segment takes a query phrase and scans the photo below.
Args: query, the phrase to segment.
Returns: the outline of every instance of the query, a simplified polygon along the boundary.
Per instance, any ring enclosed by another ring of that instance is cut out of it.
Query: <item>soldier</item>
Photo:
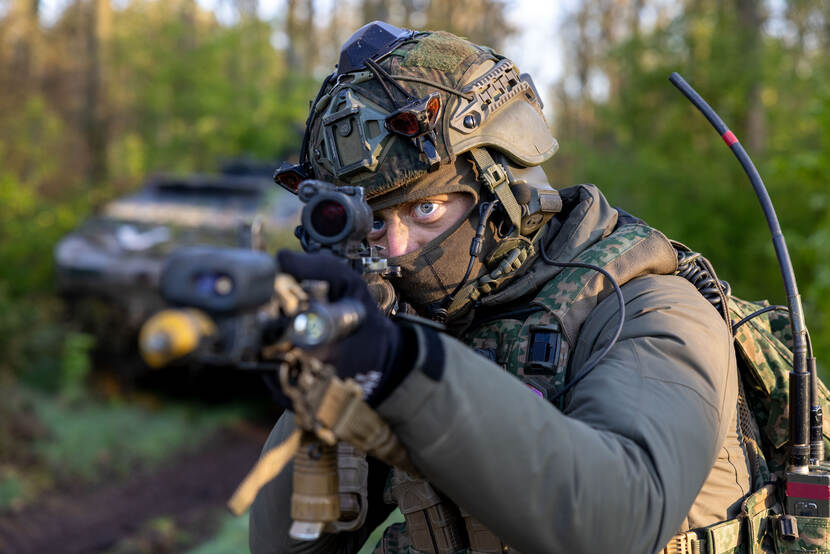
[[[349,274],[327,256],[280,252],[281,269],[298,277],[328,280],[332,299],[347,295],[362,299],[369,312],[365,325],[325,354],[342,377],[354,377],[363,384],[366,401],[392,426],[424,480],[369,459],[367,519],[359,528],[303,542],[288,538],[291,471],[284,471],[260,492],[249,516],[252,552],[355,552],[397,503],[406,520],[387,529],[377,552],[657,552],[672,539],[671,553],[692,545],[683,533],[737,517],[742,499],[753,489],[737,411],[738,377],[732,339],[721,312],[725,296],[717,281],[706,297],[682,276],[683,248],[636,218],[612,206],[593,184],[554,190],[539,166],[557,150],[532,81],[504,57],[446,32],[414,32],[375,22],[357,31],[343,47],[337,70],[326,79],[310,111],[299,168],[314,178],[364,187],[376,217],[370,237],[403,271],[393,282],[400,299],[418,314],[445,323],[447,332],[384,317],[359,276]],[[726,541],[735,546],[743,535],[729,525],[700,539],[704,549]],[[276,426],[265,448],[281,443],[294,427],[288,412]]]

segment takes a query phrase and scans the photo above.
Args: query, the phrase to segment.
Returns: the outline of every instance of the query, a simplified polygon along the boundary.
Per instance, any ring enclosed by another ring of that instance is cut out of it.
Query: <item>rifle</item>
[[[354,379],[340,380],[333,367],[318,360],[310,351],[343,338],[360,325],[366,315],[364,305],[352,298],[328,302],[328,283],[320,281],[297,282],[289,275],[280,272],[274,257],[260,251],[214,247],[190,247],[175,252],[166,263],[160,281],[161,296],[174,307],[159,312],[144,324],[139,337],[140,350],[148,365],[158,368],[185,358],[202,364],[230,365],[242,369],[267,372],[278,379],[280,391],[291,401],[297,428],[287,441],[264,454],[228,503],[231,510],[239,516],[251,505],[259,489],[276,476],[294,456],[291,537],[303,540],[315,540],[325,528],[343,530],[351,528],[340,522],[336,445],[342,440],[390,465],[415,473],[407,454],[385,422],[363,401],[363,390]],[[385,313],[392,314],[398,309],[394,290],[386,278],[399,272],[365,242],[373,219],[361,187],[337,186],[317,180],[304,180],[296,190],[304,206],[295,234],[306,252],[329,251],[340,259],[336,262],[361,273]]]

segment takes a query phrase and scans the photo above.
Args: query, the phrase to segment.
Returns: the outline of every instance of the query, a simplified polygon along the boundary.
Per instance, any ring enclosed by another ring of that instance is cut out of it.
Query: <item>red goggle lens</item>
[[[295,193],[296,193],[300,184],[305,179],[300,175],[293,171],[285,171],[275,176],[275,181],[285,188]]]
[[[441,103],[440,101],[440,97],[436,95],[431,97],[427,103],[426,110],[428,117],[430,127],[434,126],[436,122]]]
[[[388,119],[388,125],[391,130],[402,135],[410,137],[417,135],[420,131],[420,127],[417,116],[411,111],[397,113]]]
[[[427,97],[417,100],[388,117],[386,121],[387,128],[391,131],[410,138],[422,135],[430,131],[436,124],[441,105],[440,97],[437,93],[433,93]]]

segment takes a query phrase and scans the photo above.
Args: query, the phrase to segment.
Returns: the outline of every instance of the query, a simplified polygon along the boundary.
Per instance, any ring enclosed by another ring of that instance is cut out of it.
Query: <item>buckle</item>
[[[507,176],[502,166],[496,162],[480,170],[480,176],[484,183],[490,190],[492,193],[501,184],[506,181]]]
[[[689,531],[689,532],[678,534],[671,538],[667,545],[662,549],[661,554],[700,554],[700,541],[695,531]]]

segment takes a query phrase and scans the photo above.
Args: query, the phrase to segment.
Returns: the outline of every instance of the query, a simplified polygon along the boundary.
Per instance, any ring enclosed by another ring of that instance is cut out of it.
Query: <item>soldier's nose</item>
[[[416,246],[411,239],[410,229],[404,223],[397,219],[387,222],[386,237],[389,257],[397,257],[408,253],[416,249]]]

